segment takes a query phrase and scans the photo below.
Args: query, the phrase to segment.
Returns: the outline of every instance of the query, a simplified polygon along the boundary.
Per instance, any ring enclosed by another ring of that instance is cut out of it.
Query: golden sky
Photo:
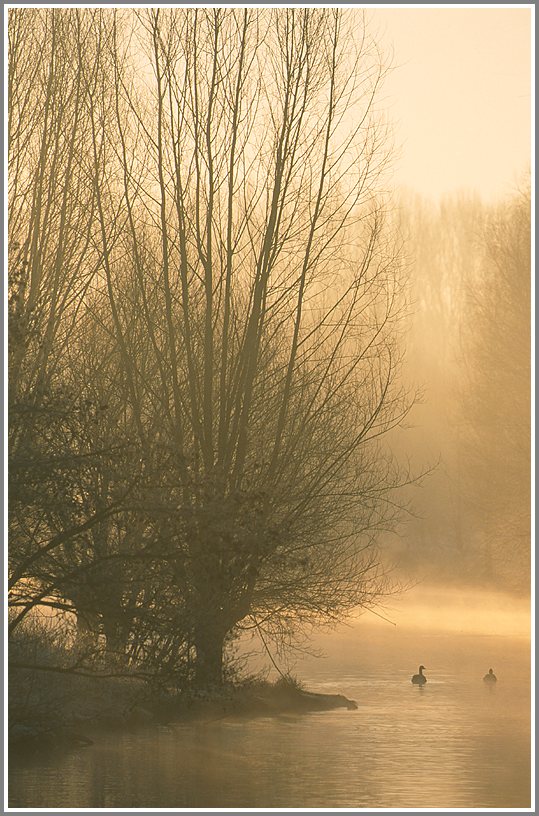
[[[395,164],[395,182],[434,197],[460,188],[473,188],[486,198],[511,192],[530,161],[531,81],[531,43],[532,13],[530,8],[483,8],[371,8],[368,12],[373,32],[386,49],[393,44],[395,69],[385,83],[385,102],[389,117],[394,124],[395,143],[401,150]]]

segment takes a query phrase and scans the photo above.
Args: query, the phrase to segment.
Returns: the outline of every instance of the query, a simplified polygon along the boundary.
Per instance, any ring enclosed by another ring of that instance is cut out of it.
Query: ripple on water
[[[393,666],[382,642],[378,663],[374,651],[368,664],[357,657],[357,675],[332,664],[333,679],[322,664],[306,665],[302,678],[312,690],[339,692],[358,701],[358,711],[337,710],[302,716],[182,724],[108,736],[89,748],[61,756],[42,756],[29,763],[10,765],[10,806],[34,808],[115,807],[119,808],[268,807],[428,808],[529,807],[530,773],[528,646],[512,647],[511,662],[516,680],[509,685],[500,680],[493,690],[480,681],[486,668],[495,662],[500,679],[508,672],[502,659],[509,646],[500,639],[467,641],[471,649],[468,663],[462,664],[463,646],[445,637],[443,641],[423,639],[421,657],[429,668],[425,688],[411,686],[410,677],[420,661],[410,647],[392,651]],[[457,666],[447,662],[448,646],[461,657]]]

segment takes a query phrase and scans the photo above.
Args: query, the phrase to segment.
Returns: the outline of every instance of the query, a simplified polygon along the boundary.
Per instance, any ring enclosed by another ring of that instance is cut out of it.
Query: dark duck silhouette
[[[425,668],[422,664],[419,667],[419,673],[412,676],[411,681],[414,684],[419,685],[423,685],[427,682],[427,678],[423,675],[423,671]]]
[[[497,682],[497,678],[495,674],[494,673],[492,668],[490,668],[488,673],[483,677],[484,682],[489,683],[495,683]]]

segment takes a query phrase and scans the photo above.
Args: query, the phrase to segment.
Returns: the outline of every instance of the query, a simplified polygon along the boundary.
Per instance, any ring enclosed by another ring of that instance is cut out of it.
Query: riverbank
[[[117,681],[101,691],[101,706],[87,696],[80,699],[78,708],[70,705],[52,712],[50,716],[10,722],[8,734],[10,752],[13,757],[29,756],[47,750],[67,750],[89,746],[109,731],[131,730],[192,720],[213,721],[228,718],[274,717],[284,714],[302,714],[339,708],[351,710],[357,709],[357,703],[341,695],[310,692],[292,678],[284,677],[273,683],[261,680],[226,685],[215,690],[151,695],[144,693],[134,694],[132,683]]]

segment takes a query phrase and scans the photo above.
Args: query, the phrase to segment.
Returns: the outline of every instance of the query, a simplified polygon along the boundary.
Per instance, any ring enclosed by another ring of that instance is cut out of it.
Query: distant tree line
[[[408,539],[415,544],[401,558],[411,572],[419,568],[425,577],[457,583],[473,583],[516,592],[530,591],[531,478],[530,462],[531,442],[531,259],[530,186],[525,177],[520,188],[498,203],[484,203],[475,195],[464,194],[445,198],[438,206],[410,195],[402,201],[401,221],[412,255],[413,320],[409,337],[407,376],[424,386],[423,400],[413,413],[418,436],[411,430],[407,442],[425,460],[439,464],[416,498],[417,519],[408,525]]]

